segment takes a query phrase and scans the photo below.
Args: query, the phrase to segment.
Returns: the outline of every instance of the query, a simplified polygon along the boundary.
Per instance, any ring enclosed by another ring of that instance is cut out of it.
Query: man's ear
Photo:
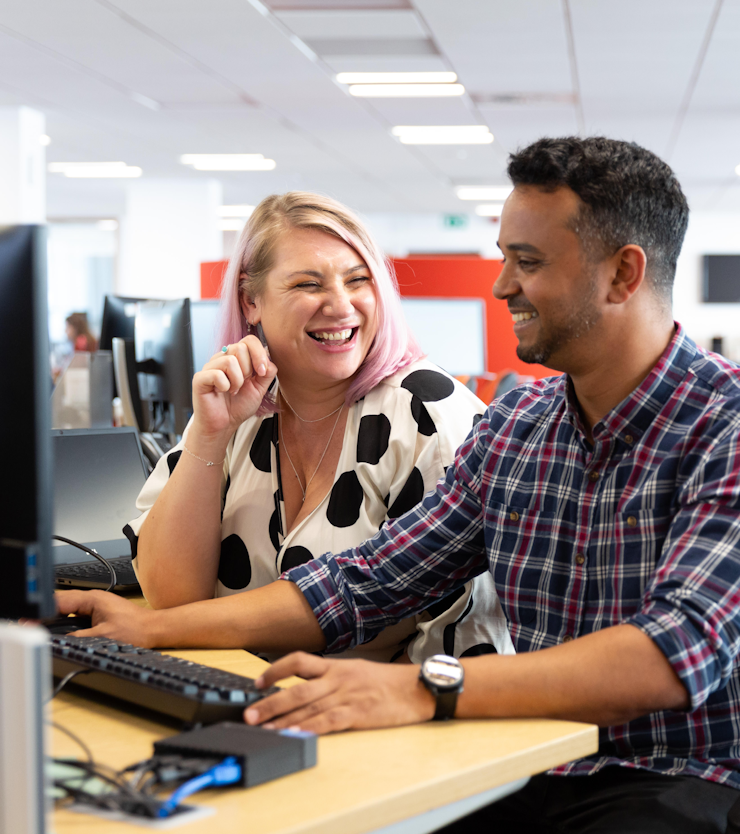
[[[617,304],[622,304],[628,301],[639,289],[644,284],[647,260],[644,250],[638,244],[627,244],[619,249],[612,257],[613,275],[607,298],[610,303]]]

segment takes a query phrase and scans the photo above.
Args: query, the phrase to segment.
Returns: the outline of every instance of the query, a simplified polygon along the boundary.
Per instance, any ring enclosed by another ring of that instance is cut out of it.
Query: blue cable
[[[179,804],[187,797],[207,787],[229,785],[240,781],[242,776],[242,769],[235,757],[228,757],[211,769],[181,785],[159,808],[158,815],[161,818],[171,815]]]

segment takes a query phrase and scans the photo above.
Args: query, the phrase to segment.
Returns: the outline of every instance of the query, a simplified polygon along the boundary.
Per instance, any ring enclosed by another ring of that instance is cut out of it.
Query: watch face
[[[423,674],[425,679],[432,685],[441,689],[453,689],[458,687],[463,678],[463,670],[459,663],[451,658],[447,658],[444,656],[436,655],[424,661],[423,666]]]

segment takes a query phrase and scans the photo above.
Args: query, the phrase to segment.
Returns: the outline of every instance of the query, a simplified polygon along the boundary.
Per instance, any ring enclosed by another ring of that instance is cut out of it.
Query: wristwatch
[[[438,654],[428,658],[422,662],[419,678],[424,685],[436,697],[436,709],[433,720],[446,720],[454,717],[458,695],[463,691],[464,671],[461,663],[453,657],[442,654]]]

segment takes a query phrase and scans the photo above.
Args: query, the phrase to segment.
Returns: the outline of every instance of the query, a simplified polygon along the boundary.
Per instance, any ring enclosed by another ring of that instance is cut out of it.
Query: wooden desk
[[[566,761],[597,751],[597,727],[564,721],[528,719],[436,722],[395,729],[351,732],[319,738],[318,766],[247,790],[233,788],[205,791],[188,801],[216,808],[216,815],[181,826],[187,834],[232,834],[248,830],[251,834],[363,834],[529,776]],[[151,756],[153,741],[177,731],[153,720],[89,701],[64,691],[54,700],[53,719],[79,736],[88,745],[97,761],[119,768]],[[268,664],[243,651],[178,651],[171,654],[256,678]],[[57,811],[53,820],[55,834],[109,834],[137,830],[132,826],[70,811]],[[69,738],[54,729],[52,743],[54,755],[79,757],[80,751]]]

